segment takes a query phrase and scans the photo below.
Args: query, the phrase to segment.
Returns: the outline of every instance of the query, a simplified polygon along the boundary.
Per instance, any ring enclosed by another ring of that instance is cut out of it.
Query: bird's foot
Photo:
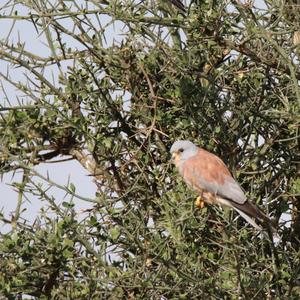
[[[205,206],[205,202],[204,201],[201,197],[202,196],[198,196],[195,201],[195,206],[199,207],[201,209]]]

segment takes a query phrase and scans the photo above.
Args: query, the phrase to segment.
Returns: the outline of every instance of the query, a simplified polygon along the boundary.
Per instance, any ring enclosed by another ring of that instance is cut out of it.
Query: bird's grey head
[[[170,152],[175,163],[176,164],[177,164],[186,160],[190,158],[196,154],[198,150],[198,147],[191,142],[186,140],[181,140],[174,142],[170,150]]]

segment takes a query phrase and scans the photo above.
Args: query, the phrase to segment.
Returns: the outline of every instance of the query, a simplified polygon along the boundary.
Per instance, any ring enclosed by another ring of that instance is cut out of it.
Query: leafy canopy
[[[167,1],[79,1],[22,1],[10,0],[0,6],[0,24],[10,24],[10,31],[0,42],[2,95],[0,124],[1,132],[0,161],[1,173],[17,172],[22,174],[22,182],[12,182],[12,189],[18,191],[18,199],[2,199],[2,206],[8,201],[16,201],[16,209],[10,214],[4,209],[0,215],[1,223],[11,225],[11,231],[0,235],[0,294],[12,300],[21,293],[42,299],[218,299],[299,299],[299,239],[300,229],[299,208],[299,114],[300,92],[299,50],[300,45],[299,8],[293,1],[192,1],[185,14]],[[201,210],[194,206],[195,194],[187,188],[169,162],[169,147],[178,138],[191,140],[222,157],[252,200],[260,204],[276,221],[280,220],[278,245],[260,236],[233,213],[208,206]],[[55,160],[58,165],[66,158],[76,160],[89,172],[97,187],[97,193],[93,199],[77,193],[75,184],[65,184],[36,172],[36,165]],[[33,196],[44,202],[44,208],[34,222],[22,218],[22,204]],[[44,43],[48,51],[32,50],[24,34],[14,35],[15,26],[30,26],[30,34]],[[73,206],[78,199],[93,203],[93,208],[79,217]],[[55,198],[48,189],[54,186],[65,191],[65,199]],[[15,102],[6,92],[7,85],[14,86]],[[122,34],[113,38],[113,30]],[[13,75],[18,71],[22,78]]]

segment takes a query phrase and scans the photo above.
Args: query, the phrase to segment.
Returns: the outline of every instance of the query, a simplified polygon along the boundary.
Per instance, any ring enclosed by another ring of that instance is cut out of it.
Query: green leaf
[[[66,201],[62,202],[62,206],[69,209],[74,207],[75,205],[76,204],[69,202],[64,202]]]
[[[110,229],[110,237],[111,237],[113,241],[115,241],[119,238],[120,234],[120,230],[116,225],[114,228]]]

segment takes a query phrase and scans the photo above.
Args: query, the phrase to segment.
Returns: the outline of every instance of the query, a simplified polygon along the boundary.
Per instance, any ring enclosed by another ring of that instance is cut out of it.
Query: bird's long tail
[[[186,12],[185,6],[184,5],[181,0],[171,0],[172,4],[174,5],[184,13]]]
[[[247,201],[242,204],[237,203],[227,198],[227,199],[223,197],[218,197],[218,202],[221,204],[231,207],[237,211],[244,219],[254,227],[259,230],[260,230],[264,229],[259,225],[258,225],[256,221],[259,221],[259,224],[263,225],[264,228],[275,228],[275,227],[272,223],[271,219],[266,215],[254,204],[249,201]]]
[[[235,207],[233,207],[240,215],[241,216],[250,224],[255,228],[260,231],[264,230],[263,229],[263,228],[256,223],[255,220],[254,220],[245,213],[237,208]]]
[[[257,206],[249,201],[244,202],[246,203],[240,204],[239,204],[235,202],[231,202],[231,203],[233,207],[238,209],[238,210],[242,211],[247,214],[247,215],[259,220],[260,222],[264,222],[268,223],[271,222],[270,218],[263,213]]]
[[[271,219],[267,216],[254,204],[248,201],[243,204],[240,204],[231,202],[232,207],[249,223],[254,227],[258,229],[258,230],[262,230],[262,227],[258,225],[255,221],[256,220],[257,220],[264,225],[273,227],[273,225]],[[255,220],[251,219],[254,218]]]

